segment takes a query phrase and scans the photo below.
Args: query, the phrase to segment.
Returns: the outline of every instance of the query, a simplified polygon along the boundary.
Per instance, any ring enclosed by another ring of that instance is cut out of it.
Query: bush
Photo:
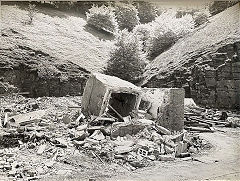
[[[76,9],[76,11],[80,13],[86,15],[84,14],[89,13],[89,9],[93,8],[92,7],[92,6],[96,6],[99,7],[105,5],[105,6],[109,6],[112,2],[102,1],[78,1],[74,2],[74,5]]]
[[[142,49],[144,53],[148,54],[148,48],[147,48],[149,40],[150,40],[152,31],[153,30],[151,24],[139,24],[141,25],[137,25],[133,30],[134,35],[139,39],[142,44]]]
[[[142,45],[138,38],[132,33],[130,33],[126,30],[123,30],[117,37],[115,45],[115,47],[111,52],[106,71],[106,74],[112,75],[131,82],[134,83],[138,83],[141,78],[144,68],[146,64],[146,56],[142,51]]]
[[[195,14],[197,10],[195,9],[191,9],[193,10],[178,10],[176,13],[175,17],[177,18],[181,18],[185,16],[185,15],[189,15],[194,16],[194,14]]]
[[[33,19],[38,11],[37,12],[36,5],[34,4],[29,4],[27,10],[27,14],[29,18],[29,24],[32,24],[33,23]]]
[[[190,32],[194,29],[194,23],[192,18],[191,15],[186,15],[181,18],[176,18],[175,13],[173,12],[166,12],[161,15],[162,16],[157,17],[155,21],[150,23],[146,24],[139,25],[134,28],[133,32],[141,41],[143,46],[143,50],[147,55],[149,60],[152,60],[172,46],[178,39],[182,37],[186,34]]]
[[[176,35],[179,39],[180,38],[189,33],[193,31],[194,27],[194,22],[193,17],[189,14],[184,15],[182,18],[176,18],[176,12],[174,11],[170,11],[163,13],[158,17],[156,19],[154,23],[156,27],[160,27],[166,32],[169,30],[173,31]]]
[[[198,13],[193,16],[194,20],[194,26],[197,27],[198,27],[203,24],[207,22],[208,22],[208,15],[204,13]]]
[[[87,24],[96,28],[99,30],[103,30],[110,33],[115,33],[118,27],[112,7],[106,7],[105,5],[99,6],[101,7],[93,6],[90,10],[89,8],[89,13],[86,13],[87,17]]]
[[[137,9],[132,5],[130,4],[121,3],[117,3],[115,7],[115,13],[116,17],[119,27],[121,30],[126,29],[129,31],[133,31],[132,30],[135,26],[139,24],[139,20],[138,13]]]
[[[188,15],[192,16],[194,22],[194,26],[195,28],[209,21],[208,20],[208,19],[210,15],[209,11],[205,8],[204,9],[200,9],[184,10],[178,10],[175,17],[178,19],[179,18],[184,18],[184,16]]]
[[[156,28],[155,31],[150,34],[150,37],[146,43],[146,51],[148,55],[149,60],[152,60],[162,53],[168,49],[176,42],[178,38],[176,34],[170,29],[166,30],[161,28]]]
[[[234,5],[239,2],[237,1],[215,1],[210,5],[209,10],[209,11],[212,16],[217,14]]]
[[[152,4],[151,3],[142,1],[143,2],[136,2],[135,5],[138,11],[138,16],[141,24],[142,23],[148,23],[154,21],[157,16],[157,11],[156,7]]]

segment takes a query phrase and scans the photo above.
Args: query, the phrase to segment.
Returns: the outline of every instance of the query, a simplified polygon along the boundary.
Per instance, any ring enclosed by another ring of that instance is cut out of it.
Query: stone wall
[[[198,52],[193,52],[188,55],[188,63],[186,63],[179,68],[172,71],[166,72],[162,72],[157,76],[154,77],[150,80],[143,86],[150,87],[182,87],[185,89],[185,93],[186,97],[193,98],[196,103],[207,107],[211,107],[229,109],[240,109],[240,57],[240,42],[217,45],[215,45],[219,47],[214,50],[211,46],[203,50],[199,50]]]
[[[238,109],[240,104],[240,62],[228,61],[216,68],[208,66],[196,67],[193,71],[193,78],[190,85],[191,89],[191,96],[196,99],[197,103],[207,106],[230,109],[234,108]]]
[[[57,96],[55,97],[70,95],[82,95],[87,78],[87,76],[83,76],[77,75],[68,76],[65,80],[61,77],[55,76],[57,77],[49,77],[43,78],[39,77],[37,72],[35,71],[32,72],[28,70],[23,70],[13,69],[15,70],[7,69],[2,69],[0,72],[3,82],[11,85],[17,88],[19,92],[29,92],[28,96],[32,97],[51,96]],[[5,91],[7,92],[1,91],[2,94],[6,93],[10,93],[9,89]]]
[[[16,87],[18,91],[23,92],[30,92],[29,97],[50,96],[80,95],[82,94],[87,80],[89,75],[89,72],[77,65],[70,62],[63,62],[41,51],[32,49],[28,47],[20,46],[15,46],[14,48],[10,48],[6,49],[0,48],[0,81],[4,84],[8,84]],[[9,89],[0,89],[1,94],[10,93]]]

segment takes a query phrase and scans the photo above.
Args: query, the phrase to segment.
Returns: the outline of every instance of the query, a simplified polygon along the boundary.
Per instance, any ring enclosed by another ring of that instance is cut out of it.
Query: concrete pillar
[[[156,121],[156,123],[172,131],[179,131],[183,130],[184,122],[184,101],[185,93],[184,89],[180,88],[143,88],[142,102],[147,102],[151,105],[148,108],[148,113],[150,113]],[[141,104],[140,107],[141,109]]]

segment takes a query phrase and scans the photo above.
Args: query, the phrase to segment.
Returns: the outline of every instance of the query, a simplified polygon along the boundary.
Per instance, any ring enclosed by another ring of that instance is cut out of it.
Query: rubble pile
[[[184,113],[185,121],[184,119],[185,130],[187,130],[197,132],[213,132],[218,129],[216,128],[219,127],[240,127],[240,119],[239,112],[235,111],[222,111],[215,109],[206,109],[196,106],[196,105],[192,99],[187,99],[186,97],[185,102],[185,106]]]
[[[63,174],[72,174],[75,167],[87,168],[91,167],[90,161],[84,164],[83,160],[94,159],[91,162],[106,164],[117,164],[128,170],[133,170],[139,168],[153,165],[157,161],[169,161],[183,157],[188,157],[192,154],[197,153],[206,142],[200,139],[198,135],[181,132],[172,133],[167,129],[155,124],[154,121],[144,118],[143,111],[139,111],[139,113],[131,114],[133,116],[124,117],[124,121],[118,119],[109,115],[95,116],[86,117],[79,111],[80,105],[80,97],[74,97],[52,98],[44,97],[35,99],[31,98],[25,98],[16,94],[15,96],[1,97],[1,121],[2,125],[0,138],[1,146],[0,152],[1,156],[0,167],[2,174],[11,178],[19,178],[36,179],[45,176]],[[62,169],[63,165],[74,167],[66,171]],[[4,123],[6,113],[8,116],[8,120],[6,124]]]
[[[173,91],[166,89],[160,90],[152,89],[145,94],[144,103],[146,109],[142,110],[138,107],[141,103],[141,94],[140,89],[121,81],[122,87],[110,85],[109,81],[104,83],[105,77],[101,75],[98,78],[98,85],[87,82],[85,90],[88,90],[82,97],[74,96],[61,97],[57,98],[51,97],[27,98],[17,94],[13,94],[0,97],[1,111],[0,117],[1,121],[0,136],[0,177],[3,176],[16,179],[25,179],[30,180],[57,175],[71,176],[78,173],[89,173],[89,170],[104,170],[105,174],[119,172],[123,170],[132,171],[136,169],[154,165],[163,161],[184,160],[194,160],[194,155],[200,152],[202,149],[209,148],[209,143],[201,138],[199,132],[212,132],[216,130],[213,126],[217,125],[232,126],[239,126],[238,115],[234,113],[209,110],[197,107],[193,101],[186,99],[184,104],[185,112],[177,106],[171,106],[174,102],[174,100],[178,100],[179,107],[182,104],[184,97],[180,90],[174,89]],[[184,129],[181,129],[182,125],[175,126],[176,118],[175,111],[177,111],[177,118],[186,118],[178,121],[184,122]],[[158,101],[163,102],[162,106],[151,98],[158,96]],[[166,120],[162,122],[160,112]],[[97,82],[93,77],[90,81]],[[87,92],[95,93],[93,96]],[[89,89],[96,86],[95,90]],[[164,123],[165,127],[160,123]],[[152,116],[155,115],[156,119]]]

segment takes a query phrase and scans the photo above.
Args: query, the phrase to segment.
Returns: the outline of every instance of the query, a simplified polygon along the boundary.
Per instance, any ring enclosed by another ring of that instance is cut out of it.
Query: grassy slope
[[[240,9],[239,4],[234,6],[215,16],[211,19],[209,24],[197,30],[185,38],[180,40],[173,46],[167,51],[158,56],[152,63],[147,66],[146,71],[144,75],[145,79],[142,84],[146,84],[149,81],[156,76],[165,76],[160,73],[169,73],[169,71],[179,68],[188,61],[189,55],[194,52],[208,48],[214,48],[215,45],[224,42],[229,42],[234,41],[240,38]]]
[[[75,16],[71,16],[63,13],[57,10],[48,9],[50,15],[41,13],[45,11],[40,11],[36,15],[33,25],[28,25],[24,23],[28,20],[27,11],[21,9],[16,6],[1,5],[1,30],[7,31],[5,30],[11,29],[21,34],[25,38],[20,38],[12,37],[14,42],[19,45],[27,46],[33,49],[42,51],[59,60],[60,61],[70,61],[90,71],[101,71],[106,64],[106,60],[108,59],[108,53],[113,42],[100,40],[96,37],[90,33],[85,30],[86,21],[82,18]],[[7,48],[15,45],[7,41],[3,42],[2,40],[2,47]]]

